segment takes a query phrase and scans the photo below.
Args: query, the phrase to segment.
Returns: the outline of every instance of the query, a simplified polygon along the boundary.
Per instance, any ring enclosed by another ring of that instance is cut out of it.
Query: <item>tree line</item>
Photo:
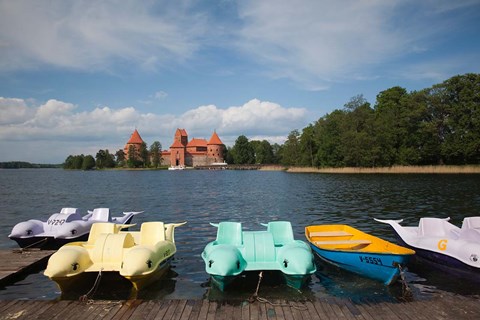
[[[379,93],[373,106],[361,95],[354,96],[341,108],[328,113],[301,130],[296,129],[290,132],[285,142],[281,145],[265,141],[249,140],[244,134],[237,138],[234,145],[226,150],[225,159],[228,164],[279,164],[288,166],[335,167],[375,167],[399,165],[449,165],[480,164],[480,74],[468,74],[455,76],[441,83],[422,90],[409,92],[404,88],[397,86],[390,88]],[[121,166],[158,166],[160,152],[161,144],[156,141],[148,151],[145,144],[140,151],[140,160],[122,158],[123,150],[119,150],[115,156],[109,154],[108,150],[97,153],[96,159],[88,159],[87,163],[98,167]],[[70,155],[66,162],[76,162]]]
[[[265,141],[248,141],[247,137],[241,136],[230,150],[228,159],[233,163],[277,163],[288,166],[335,167],[372,167],[402,165],[448,165],[480,164],[480,74],[466,74],[453,77],[441,83],[420,91],[407,92],[404,88],[396,86],[378,93],[374,107],[361,95],[354,96],[341,109],[337,109],[317,120],[301,130],[293,130],[283,145],[270,145]]]
[[[128,157],[126,157],[124,150],[120,149],[114,154],[110,153],[108,149],[100,149],[94,158],[92,155],[69,155],[63,164],[63,169],[79,169],[83,170],[100,169],[120,167],[136,168],[140,167],[145,168],[159,168],[161,161],[161,143],[157,141],[154,141],[148,150],[147,145],[144,141],[138,151],[131,145],[128,151]]]

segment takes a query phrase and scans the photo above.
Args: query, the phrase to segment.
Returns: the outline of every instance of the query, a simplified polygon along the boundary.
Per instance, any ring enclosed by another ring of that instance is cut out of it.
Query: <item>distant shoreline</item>
[[[423,174],[480,174],[480,165],[437,165],[435,166],[429,165],[427,166],[403,166],[381,167],[370,168],[364,167],[352,167],[330,168],[299,167],[291,167],[285,168],[286,172],[295,173],[325,173],[348,174]]]

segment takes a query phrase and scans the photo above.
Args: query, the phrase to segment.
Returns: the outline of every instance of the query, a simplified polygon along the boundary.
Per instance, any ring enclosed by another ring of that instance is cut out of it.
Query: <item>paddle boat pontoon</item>
[[[68,242],[79,241],[86,241],[89,235],[90,229],[93,223],[98,222],[111,222],[121,224],[129,224],[134,216],[143,212],[124,212],[122,217],[111,217],[109,208],[97,208],[92,211],[88,211],[88,214],[82,217],[77,208],[62,208],[60,212],[51,215],[47,221],[42,221],[33,219],[16,224],[11,231],[9,238],[17,242],[20,247],[24,248],[57,249]]]
[[[382,239],[366,233],[347,225],[314,225],[305,227],[305,235],[313,251],[323,260],[329,263],[344,269],[382,282],[386,285],[389,285],[396,281],[401,271],[415,251],[402,247]]]
[[[264,225],[268,229],[261,231],[242,231],[242,224],[238,222],[222,222],[212,225],[218,228],[216,240],[207,244],[202,254],[205,265],[206,272],[210,274],[214,284],[222,291],[238,276],[245,271],[254,271],[277,270],[282,272],[288,285],[298,289],[305,283],[307,278],[316,271],[312,253],[308,245],[303,241],[295,240],[290,222],[286,221],[274,221]]]
[[[421,263],[425,263],[435,268],[454,275],[480,283],[480,217],[466,217],[463,221],[461,229],[449,222],[450,218],[421,218],[417,226],[404,227],[399,224],[404,220],[385,220],[375,219],[376,221],[388,224],[394,229],[401,243],[416,250],[416,260]]]
[[[121,229],[134,225],[120,225],[112,223],[94,223],[87,242],[75,242],[64,245],[55,253],[51,256],[44,274],[57,283],[63,292],[75,285],[76,281],[80,280],[85,273],[117,273],[131,282],[133,287],[137,291],[158,279],[168,270],[170,263],[176,251],[174,236],[174,228],[187,223],[167,224],[160,222],[146,222],[141,225],[140,231],[121,231]]]

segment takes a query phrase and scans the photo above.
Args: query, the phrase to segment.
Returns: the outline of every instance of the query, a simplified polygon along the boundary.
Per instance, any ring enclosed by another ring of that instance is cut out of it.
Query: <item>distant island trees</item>
[[[60,164],[37,164],[21,161],[11,161],[7,162],[0,162],[0,169],[11,169],[30,168],[60,168],[63,166]]]
[[[244,135],[239,136],[232,147],[228,147],[225,156],[226,162],[230,164],[280,164],[286,166],[332,167],[386,167],[398,165],[455,165],[480,164],[480,74],[468,74],[455,76],[441,83],[420,91],[407,92],[404,88],[396,86],[380,92],[373,107],[361,94],[353,97],[343,107],[325,115],[301,130],[292,130],[283,145],[271,144],[267,141],[248,140]],[[106,150],[100,150],[93,162],[85,156],[69,156],[64,163],[64,168],[75,169],[109,168],[114,167],[158,167],[160,162],[161,143],[155,141],[148,150],[145,143],[140,152],[140,159],[126,159],[123,150],[118,150],[114,156]]]

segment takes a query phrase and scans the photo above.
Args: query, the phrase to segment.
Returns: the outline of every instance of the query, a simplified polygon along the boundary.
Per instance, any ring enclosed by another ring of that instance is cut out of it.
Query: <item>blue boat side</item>
[[[350,251],[327,250],[319,248],[312,244],[310,244],[313,251],[322,259],[327,262],[354,273],[368,277],[382,282],[386,285],[389,285],[396,281],[401,272],[397,265],[405,265],[408,261],[411,255],[402,255],[383,253],[360,252]]]

